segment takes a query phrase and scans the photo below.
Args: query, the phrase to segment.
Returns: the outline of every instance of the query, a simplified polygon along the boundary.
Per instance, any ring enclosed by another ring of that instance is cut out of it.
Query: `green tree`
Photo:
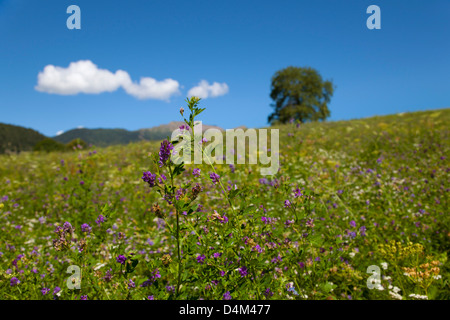
[[[324,120],[330,115],[328,104],[333,94],[333,85],[331,81],[323,81],[321,76],[315,69],[308,67],[303,68],[290,66],[284,69],[277,71],[272,78],[271,91],[270,97],[274,100],[273,106],[275,111],[268,117],[268,121],[272,124],[278,122],[285,123],[292,119],[302,122]]]
[[[88,146],[86,142],[79,138],[77,138],[70,141],[70,142],[66,144],[67,148],[71,150],[80,149],[86,149],[87,147]]]
[[[45,138],[36,144],[33,149],[35,151],[43,151],[47,152],[58,151],[63,151],[67,150],[66,146],[50,138]]]

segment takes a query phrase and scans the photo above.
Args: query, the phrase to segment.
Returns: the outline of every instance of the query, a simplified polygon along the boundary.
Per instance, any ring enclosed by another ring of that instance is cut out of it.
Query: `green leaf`
[[[137,265],[138,265],[139,261],[138,259],[131,259],[129,263],[127,263],[126,270],[127,275],[129,273],[130,273],[134,272]]]
[[[228,195],[229,199],[232,199],[238,195],[241,191],[240,189],[235,189],[237,190],[231,190]]]
[[[322,235],[315,234],[317,235],[313,235],[307,238],[310,243],[314,246],[316,246],[314,247],[320,246],[323,241],[323,240],[321,236]]]
[[[184,171],[185,171],[184,167],[184,163],[182,163],[180,164],[175,166],[173,173],[174,176],[178,176],[179,175]]]

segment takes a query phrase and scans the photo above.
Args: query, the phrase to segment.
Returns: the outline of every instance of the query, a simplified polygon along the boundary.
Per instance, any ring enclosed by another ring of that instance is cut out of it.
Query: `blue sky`
[[[331,120],[340,120],[411,111],[450,107],[450,0],[416,0],[276,1],[226,0],[154,1],[52,0],[40,1],[0,0],[0,122],[33,128],[48,136],[80,126],[91,128],[125,128],[131,130],[149,127],[180,119],[178,112],[190,90],[204,80],[210,85],[217,83],[202,103],[207,108],[200,120],[206,123],[228,128],[244,125],[255,128],[267,125],[267,117],[271,113],[270,80],[276,71],[289,66],[309,66],[318,70],[324,79],[331,79],[337,87],[330,104]],[[92,63],[85,68],[107,74],[92,93],[83,93],[85,89],[62,87],[67,83],[46,73],[38,90],[38,75],[49,65],[55,65],[57,74],[70,83],[67,71],[70,63],[87,60]],[[81,8],[81,30],[70,30],[66,27],[67,7],[74,4]],[[368,30],[366,8],[373,3],[381,8],[381,30]],[[142,77],[150,84],[139,82]],[[116,70],[123,70],[120,77]]]

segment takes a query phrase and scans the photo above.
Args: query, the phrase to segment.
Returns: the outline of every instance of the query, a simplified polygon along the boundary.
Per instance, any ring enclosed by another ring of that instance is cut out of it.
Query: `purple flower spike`
[[[127,259],[124,255],[119,255],[116,259],[117,262],[122,264],[123,265],[124,265]]]
[[[16,277],[12,277],[10,281],[10,286],[17,286],[20,282],[20,280]]]
[[[149,171],[145,172],[143,172],[143,176],[142,177],[143,181],[148,183],[150,187],[154,187],[156,184],[156,174],[153,174]]]
[[[223,300],[230,300],[232,299],[231,295],[229,291],[227,291],[223,296]]]
[[[239,268],[239,272],[241,275],[241,277],[245,277],[248,273],[248,271],[247,267],[243,266],[244,267]]]
[[[166,163],[170,156],[170,152],[174,149],[174,147],[168,140],[164,140],[161,144],[159,155],[160,159],[159,160],[159,166],[161,167]]]
[[[218,174],[214,173],[210,173],[210,177],[213,183],[216,184],[219,182],[220,176]]]

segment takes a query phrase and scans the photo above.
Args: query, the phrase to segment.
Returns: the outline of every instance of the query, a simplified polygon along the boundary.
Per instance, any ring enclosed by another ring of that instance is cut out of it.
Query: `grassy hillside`
[[[27,153],[0,157],[0,299],[52,299],[55,287],[63,288],[58,299],[72,299],[83,296],[89,299],[258,299],[450,299],[448,254],[449,248],[450,108],[348,121],[280,126],[280,170],[275,176],[260,176],[259,165],[214,165],[221,182],[214,184],[210,177],[213,170],[208,164],[190,165],[174,181],[181,184],[174,198],[163,200],[157,190],[141,179],[144,170],[170,177],[167,168],[152,164],[149,153],[158,154],[160,143],[147,141],[92,150],[45,154]],[[72,264],[83,266],[82,290],[74,292],[66,288],[67,268]],[[178,262],[177,221],[183,257],[180,270]],[[371,290],[366,283],[370,276],[379,280]],[[379,268],[381,278],[366,271],[374,266]],[[203,189],[195,199],[192,189],[197,183]],[[178,210],[189,202],[193,210]],[[199,178],[193,174],[194,167],[201,170]],[[169,178],[160,182],[168,187],[171,183]],[[55,226],[64,226],[64,230],[55,231]],[[178,280],[183,284],[177,292]],[[167,200],[177,204],[176,209]]]
[[[16,152],[27,151],[32,150],[35,144],[42,140],[46,138],[45,136],[36,131],[31,129],[13,125],[8,124],[0,123],[0,153],[11,152]]]
[[[62,143],[66,144],[75,139],[80,139],[84,141],[88,144],[97,145],[95,146],[103,147],[111,145],[123,144],[127,144],[131,142],[135,142],[139,140],[137,132],[134,132],[123,129],[89,129],[83,128],[81,129],[73,129],[53,138],[55,140]]]

